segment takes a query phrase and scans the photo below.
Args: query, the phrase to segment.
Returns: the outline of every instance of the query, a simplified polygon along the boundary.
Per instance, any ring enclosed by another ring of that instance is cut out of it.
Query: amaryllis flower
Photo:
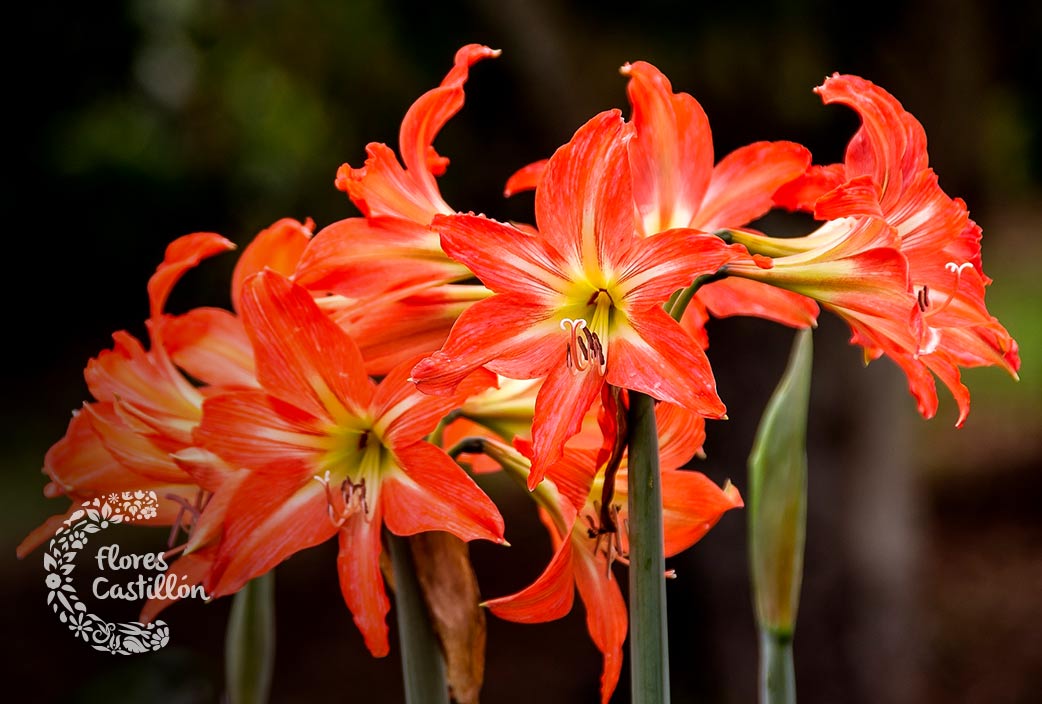
[[[625,562],[630,544],[626,533],[628,472],[624,461],[614,480],[614,491],[604,497],[605,474],[596,450],[567,447],[563,457],[549,468],[545,480],[532,495],[540,507],[540,515],[550,534],[556,552],[546,569],[531,585],[512,595],[489,600],[484,604],[499,617],[516,622],[537,623],[559,619],[571,611],[576,590],[585,606],[588,633],[603,656],[600,699],[606,704],[615,689],[621,670],[628,622],[626,606],[611,567],[614,561]],[[728,483],[723,490],[701,473],[677,469],[702,445],[701,423],[692,423],[692,414],[668,404],[660,404],[657,423],[662,440],[661,455],[665,556],[675,556],[701,539],[726,511],[744,505],[736,488]],[[496,441],[486,441],[487,454],[501,463],[506,471],[524,480],[529,472],[529,459]],[[531,455],[531,446],[521,439],[514,442],[524,453]]]
[[[708,232],[745,226],[774,208],[773,195],[781,187],[804,174],[812,158],[807,148],[792,142],[758,142],[736,149],[714,166],[714,151],[708,118],[695,98],[685,93],[673,93],[669,80],[653,65],[640,61],[625,65],[621,72],[630,79],[627,87],[635,135],[629,146],[635,198],[645,234],[686,226]],[[754,315],[799,328],[815,325],[818,310],[815,302],[805,297],[745,279],[727,278],[704,285],[697,291],[683,323],[704,346],[709,343],[704,329],[707,311],[716,316]]]
[[[339,572],[343,596],[373,655],[388,653],[386,617],[389,607],[379,566],[382,526],[399,536],[437,529],[467,540],[480,538],[503,542],[503,521],[493,503],[444,452],[423,440],[443,416],[468,396],[495,383],[494,375],[480,371],[463,380],[455,396],[437,397],[420,394],[408,380],[412,362],[391,371],[378,386],[367,377],[356,343],[321,311],[306,290],[271,270],[252,277],[244,287],[240,307],[254,350],[261,389],[232,391],[207,398],[196,441],[233,467],[248,470],[248,476],[213,498],[227,503],[223,537],[205,586],[211,595],[229,594],[296,552],[338,534],[340,543]]]
[[[159,513],[148,522],[161,525],[181,522],[184,506],[195,502],[201,489],[174,461],[170,454],[190,446],[192,430],[201,417],[203,395],[174,365],[163,342],[164,307],[171,290],[184,273],[204,259],[234,248],[234,244],[215,233],[195,233],[177,239],[168,246],[164,259],[148,282],[150,350],[125,330],[114,333],[114,348],[103,351],[88,362],[84,375],[93,400],[84,404],[82,410],[75,414],[64,436],[46,453],[43,470],[51,480],[43,490],[47,497],[66,495],[74,502],[65,514],[55,515],[29,535],[17,549],[21,557],[52,536],[61,522],[85,500],[128,490],[153,490],[159,497]]]
[[[811,210],[825,225],[805,238],[773,240],[739,232],[734,236],[755,251],[776,256],[771,275],[744,267],[748,275],[815,296],[844,315],[854,330],[853,342],[864,345],[868,360],[887,354],[904,369],[922,415],[932,418],[937,408],[934,374],[950,389],[959,407],[958,426],[964,422],[969,410],[969,392],[960,380],[959,367],[1000,366],[1015,376],[1020,363],[1016,343],[1006,330],[985,308],[984,289],[989,282],[981,267],[979,226],[970,219],[964,201],[945,195],[928,163],[925,133],[920,123],[890,94],[861,77],[836,74],[816,90],[826,103],[841,102],[856,110],[864,122],[848,146],[844,163],[811,169],[806,176],[782,188],[775,198],[785,207]],[[847,258],[862,257],[861,274],[831,286],[825,270],[808,268],[809,263],[835,262],[837,252]],[[904,291],[897,291],[897,268],[905,269]],[[899,252],[899,257],[879,251],[866,251],[883,246]],[[885,233],[868,221],[882,221],[891,232]],[[856,316],[847,314],[854,299],[860,311]],[[865,230],[877,230],[877,237],[865,237]],[[806,290],[808,284],[818,289],[817,294]],[[891,284],[879,285],[887,277]]]
[[[446,122],[461,109],[470,66],[482,59],[497,56],[501,52],[473,43],[461,48],[456,54],[454,65],[439,86],[423,94],[409,109],[401,125],[398,144],[404,168],[390,147],[379,142],[367,145],[368,158],[362,168],[341,165],[336,181],[337,187],[346,192],[365,217],[344,219],[325,228],[317,235],[303,256],[294,280],[309,289],[333,291],[351,298],[365,298],[421,283],[430,285],[470,278],[467,268],[447,257],[441,249],[437,233],[428,228],[435,215],[455,212],[441,197],[435,178],[445,172],[449,160],[435,152],[433,141]]]
[[[448,394],[473,370],[482,366],[515,379],[547,377],[538,394],[532,432],[535,451],[530,486],[536,486],[549,464],[560,458],[565,441],[578,432],[583,417],[605,384],[640,391],[708,417],[722,418],[724,410],[705,354],[660,307],[673,292],[736,257],[747,256],[743,247],[729,247],[717,238],[682,229],[644,238],[637,237],[626,147],[630,134],[618,111],[608,111],[590,120],[551,158],[536,193],[537,236],[474,214],[435,217],[433,227],[441,232],[443,249],[474,272],[496,295],[473,306],[460,316],[443,348],[418,364],[411,375],[423,392]]]
[[[639,229],[643,236],[678,228],[692,228],[706,232],[742,227],[768,212],[775,205],[773,197],[778,189],[804,174],[812,158],[807,148],[792,142],[759,142],[736,149],[714,166],[714,151],[709,121],[697,100],[687,93],[673,93],[669,79],[650,63],[640,61],[624,65],[621,72],[630,79],[626,89],[632,106],[633,137],[628,146]],[[788,291],[746,279],[730,278],[701,286],[682,321],[686,329],[706,348],[708,341],[704,327],[709,312],[718,317],[753,315],[796,327],[814,326],[818,311],[815,301]],[[545,171],[546,160],[528,165],[513,175],[507,184],[506,195],[536,187]]]

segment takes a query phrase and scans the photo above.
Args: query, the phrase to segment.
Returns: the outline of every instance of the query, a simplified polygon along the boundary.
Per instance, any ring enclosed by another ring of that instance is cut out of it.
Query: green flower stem
[[[632,704],[667,704],[670,700],[662,499],[654,400],[645,394],[631,391],[628,419],[629,431],[628,485],[629,539],[629,595]]]
[[[760,629],[760,688],[759,703],[764,704],[795,704],[796,700],[792,634],[768,630]]]
[[[794,704],[796,700],[792,645],[798,610],[802,578],[806,522],[807,482],[806,433],[812,367],[812,338],[810,330],[801,330],[796,336],[788,366],[763,415],[749,460],[748,518],[750,571],[757,623],[760,631],[760,704]]]
[[[721,280],[727,276],[725,268],[714,274],[700,276],[688,287],[674,292],[663,308],[675,320],[679,322],[698,289],[705,285],[716,281]]]
[[[226,698],[229,704],[263,704],[268,701],[272,677],[275,648],[274,585],[274,572],[269,572],[247,583],[234,597],[227,629],[225,654]]]
[[[408,539],[385,532],[393,564],[397,621],[402,654],[402,666],[407,704],[448,704],[449,700],[444,658],[432,626],[416,574]]]

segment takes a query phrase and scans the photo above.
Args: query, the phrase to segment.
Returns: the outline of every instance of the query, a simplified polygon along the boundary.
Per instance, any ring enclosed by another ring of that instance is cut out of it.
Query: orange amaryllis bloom
[[[603,656],[601,699],[606,704],[613,693],[621,671],[628,620],[626,607],[611,568],[613,561],[624,561],[629,548],[626,532],[628,474],[624,463],[617,473],[608,511],[614,526],[603,525],[604,467],[599,467],[597,450],[568,447],[561,459],[550,467],[545,478],[533,494],[556,551],[547,568],[534,583],[515,594],[490,600],[485,605],[500,618],[525,623],[538,623],[558,619],[570,612],[577,589],[585,607],[588,632]],[[672,557],[693,545],[715,525],[725,511],[744,505],[737,490],[729,483],[722,489],[701,473],[676,469],[702,445],[701,425],[682,409],[660,403],[657,422],[663,441],[661,457],[665,554]],[[487,452],[510,473],[524,480],[529,472],[529,461],[511,448],[487,440]],[[525,441],[514,441],[524,453],[530,455],[531,448]]]
[[[163,343],[163,310],[170,291],[184,273],[205,258],[234,248],[234,244],[214,233],[196,233],[176,239],[167,248],[164,259],[147,283],[151,314],[148,324],[152,345],[147,351],[135,337],[122,330],[113,335],[115,345],[89,361],[84,374],[90,392],[97,401],[85,403],[82,410],[75,414],[64,437],[47,452],[43,470],[51,479],[43,491],[48,498],[66,494],[74,503],[66,513],[53,516],[25,539],[17,550],[21,557],[49,538],[65,518],[84,501],[113,493],[135,490],[153,490],[159,498],[159,514],[148,522],[154,524],[180,523],[186,506],[195,504],[201,489],[171,458],[171,453],[191,446],[191,431],[201,416],[202,394],[175,367]]]
[[[697,100],[687,93],[673,93],[669,79],[650,63],[640,61],[624,65],[621,72],[630,79],[627,90],[632,109],[633,138],[629,142],[629,156],[641,234],[649,235],[675,228],[693,228],[706,232],[741,227],[767,213],[774,205],[773,196],[777,190],[805,173],[812,157],[806,148],[793,142],[759,142],[737,149],[714,166],[714,152],[709,121]],[[705,347],[709,344],[704,327],[709,310],[714,316],[754,315],[797,327],[814,326],[818,311],[815,301],[785,290],[744,279],[731,278],[702,285],[683,319],[684,327]],[[506,195],[536,187],[547,162],[543,160],[526,166],[511,177],[506,186]]]
[[[969,410],[969,392],[960,380],[959,367],[999,365],[1015,377],[1019,366],[1018,346],[1006,330],[986,309],[984,295],[990,280],[982,272],[980,250],[981,228],[969,218],[965,202],[946,196],[929,166],[924,128],[893,96],[865,79],[837,73],[816,90],[826,103],[844,103],[857,111],[864,122],[849,144],[844,163],[811,169],[806,176],[780,190],[775,199],[784,207],[812,210],[816,218],[829,221],[809,237],[774,241],[740,232],[735,237],[755,250],[781,257],[774,260],[778,273],[833,248],[852,249],[844,240],[859,239],[870,217],[885,222],[893,232],[887,245],[899,251],[908,275],[902,309],[889,311],[895,299],[892,290],[887,303],[875,309],[876,320],[850,319],[855,341],[865,346],[868,359],[887,354],[904,369],[922,415],[932,417],[938,408],[934,374],[950,389],[959,406],[958,426],[964,422]],[[879,272],[867,267],[862,282],[879,277]],[[873,308],[870,292],[864,291],[863,308]],[[857,295],[856,287],[846,293]],[[749,272],[762,279],[761,272]]]
[[[473,43],[457,51],[454,65],[439,86],[422,95],[409,109],[401,125],[399,144],[404,169],[389,146],[374,142],[367,146],[368,157],[362,169],[343,164],[337,174],[336,187],[346,192],[365,217],[351,218],[333,224],[319,232],[303,256],[294,280],[310,289],[332,291],[353,298],[365,298],[403,287],[457,281],[471,276],[464,266],[448,258],[441,249],[438,235],[428,228],[435,215],[455,212],[443,200],[434,178],[445,172],[449,161],[435,152],[432,142],[446,122],[461,109],[470,66],[482,59],[497,56],[501,52]]]
[[[448,393],[471,372],[482,365],[507,377],[523,379],[547,377],[538,394],[532,431],[535,453],[529,486],[539,483],[548,466],[560,457],[566,441],[578,432],[584,415],[606,384],[640,391],[708,417],[721,418],[724,412],[706,356],[661,306],[673,292],[701,275],[715,272],[726,262],[746,254],[742,246],[729,247],[717,238],[686,230],[672,231],[645,238],[637,237],[626,147],[630,133],[618,111],[608,111],[590,120],[551,158],[536,193],[537,236],[474,214],[436,217],[432,226],[441,232],[443,249],[474,272],[496,295],[469,308],[455,324],[443,348],[418,364],[411,375],[423,392]]]
[[[440,529],[466,540],[481,538],[503,543],[503,521],[493,503],[444,452],[423,440],[443,416],[468,396],[494,383],[494,376],[482,371],[469,376],[452,397],[433,397],[420,394],[407,379],[412,362],[391,371],[377,387],[368,377],[356,344],[319,309],[307,291],[269,270],[252,277],[243,288],[241,312],[254,349],[261,390],[232,391],[207,398],[195,440],[231,466],[250,470],[243,480],[232,485],[226,497],[219,488],[214,500],[227,501],[223,538],[205,585],[213,596],[230,593],[298,551],[339,534],[339,573],[343,596],[373,655],[381,656],[389,652],[385,616],[389,607],[379,566],[382,525],[399,536]]]
[[[669,80],[653,65],[640,61],[622,67],[622,74],[629,77],[627,91],[633,110],[632,119],[635,135],[629,146],[635,198],[645,234],[686,226],[708,232],[741,227],[765,214],[774,206],[773,195],[781,187],[804,174],[812,158],[807,148],[792,142],[759,142],[736,149],[714,166],[714,152],[709,121],[697,100],[687,93],[673,93]],[[707,311],[718,317],[753,315],[796,327],[814,326],[818,311],[815,301],[788,291],[745,279],[728,278],[700,287],[683,321],[686,328],[705,346],[709,343],[704,328]]]
[[[180,315],[163,315],[154,317],[150,324],[161,336],[164,347],[178,367],[206,385],[218,387],[239,386],[256,387],[253,352],[241,320],[236,313],[240,309],[241,288],[244,281],[254,274],[266,269],[289,275],[294,271],[301,255],[311,238],[314,224],[310,219],[304,223],[285,217],[258,233],[243,251],[232,273],[231,298],[235,312],[213,307],[199,307]]]

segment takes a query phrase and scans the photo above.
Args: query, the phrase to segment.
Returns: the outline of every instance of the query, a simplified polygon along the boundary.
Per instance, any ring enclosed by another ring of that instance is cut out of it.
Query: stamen
[[[958,292],[961,282],[962,272],[969,268],[973,268],[971,261],[960,264],[953,262],[945,263],[945,269],[954,275],[954,281],[946,298],[942,304],[931,308],[931,303],[929,299],[929,290],[926,285],[918,292],[917,297],[919,308],[923,315],[924,321],[942,312],[951,304]],[[940,344],[941,334],[937,328],[924,324],[924,328],[919,340],[919,348],[915,355],[916,360],[920,355],[933,353]]]
[[[339,488],[339,502],[330,485],[330,473],[327,469],[323,476],[316,475],[312,478],[324,486],[327,498],[327,512],[330,520],[334,527],[338,529],[353,515],[361,511],[368,515],[369,511],[369,506],[367,498],[366,484],[364,476],[356,485],[349,477],[343,480]]]
[[[205,490],[199,489],[195,496],[194,503],[177,494],[169,493],[163,497],[176,503],[180,506],[174,521],[171,526],[171,531],[168,537],[167,549],[173,549],[179,532],[183,529],[186,535],[190,537],[191,532],[210,498]],[[191,515],[186,529],[183,522],[186,513]]]
[[[592,552],[594,556],[605,555],[607,575],[610,579],[612,565],[617,561],[625,565],[629,565],[628,554],[624,548],[622,537],[618,527],[623,524],[628,532],[628,519],[622,519],[620,513],[622,505],[614,504],[603,511],[600,502],[595,500],[592,505],[593,513],[585,513],[581,516],[588,526],[586,532],[588,538],[594,541]],[[607,521],[603,523],[598,523],[598,516],[607,517]]]
[[[563,318],[560,323],[561,329],[569,332],[569,338],[566,344],[566,366],[576,372],[582,372],[589,368],[592,363],[598,364],[602,373],[604,372],[605,360],[603,346],[597,334],[590,330],[585,319],[577,319]]]
[[[925,312],[930,305],[929,294],[929,287],[924,284],[917,294],[917,300],[920,311]]]

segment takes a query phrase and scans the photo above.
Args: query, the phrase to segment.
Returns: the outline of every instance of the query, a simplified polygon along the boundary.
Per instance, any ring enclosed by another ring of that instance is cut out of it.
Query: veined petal
[[[548,159],[542,159],[527,165],[523,167],[510,176],[505,186],[504,193],[504,197],[510,197],[517,193],[530,190],[535,190],[542,178]]]
[[[626,637],[628,622],[628,614],[618,584],[608,567],[606,557],[601,553],[595,554],[576,545],[573,566],[576,585],[585,608],[587,628],[594,643],[603,656],[604,662],[601,680],[601,704],[607,704],[618,682],[623,660],[622,647]]]
[[[438,234],[423,224],[396,217],[370,217],[341,220],[326,227],[313,238],[301,256],[294,278],[297,283],[313,291],[328,291],[355,298],[372,298],[389,291],[423,284],[432,285],[468,278],[471,274],[466,267],[450,259],[442,251]]]
[[[337,531],[329,517],[326,487],[309,477],[302,479],[298,473],[250,473],[238,488],[226,515],[224,533],[213,568],[206,581],[206,591],[215,597],[237,592],[246,582],[269,571],[282,561],[299,551],[327,540]]]
[[[453,67],[438,87],[428,91],[411,106],[402,122],[400,133],[400,150],[406,168],[433,204],[442,200],[434,180],[434,170],[429,166],[433,156],[435,161],[441,162],[440,158],[433,154],[432,144],[439,131],[462,107],[464,102],[463,86],[468,79],[470,66],[483,59],[498,56],[500,52],[478,44],[469,44],[459,49],[456,54]],[[438,174],[444,172],[444,162],[436,170]]]
[[[205,400],[203,410],[203,420],[193,436],[198,444],[221,457],[233,467],[265,472],[296,475],[301,481],[318,472],[316,465],[318,459],[329,447],[327,432],[328,423],[304,410],[260,390],[240,390],[220,394]]]
[[[366,372],[371,376],[383,376],[395,367],[407,360],[431,354],[444,344],[452,327],[461,314],[476,302],[490,297],[493,293],[481,285],[446,284],[398,299],[391,293],[372,301],[353,303],[336,295],[315,299],[320,308],[358,343],[365,362]]]
[[[927,167],[926,138],[921,124],[910,115],[892,95],[870,82],[856,76],[835,74],[814,90],[822,97],[824,104],[843,103],[857,111],[862,119],[862,125],[847,148],[846,161],[848,178],[860,175],[871,175],[875,183],[883,185],[883,206],[885,210],[898,198],[906,185],[917,172]]]
[[[371,400],[373,386],[365,372],[362,357],[355,343],[341,329],[319,310],[312,298],[305,290],[274,271],[266,271],[252,277],[243,287],[242,315],[256,355],[257,375],[265,389],[316,416],[327,416],[338,422],[362,412]]]
[[[613,335],[610,344],[607,382],[613,385],[642,392],[662,401],[667,401],[709,418],[722,418],[725,413],[725,408],[716,391],[714,378],[707,358],[699,346],[661,308],[653,307],[630,314],[628,325],[619,327],[618,333]]]
[[[952,394],[959,409],[959,414],[955,426],[962,427],[968,415],[970,408],[970,394],[968,389],[961,381],[961,375],[958,365],[947,355],[943,353],[935,353],[921,356],[920,360],[942,381]]]
[[[166,484],[192,484],[190,479],[171,458],[169,452],[144,434],[138,432],[126,424],[118,413],[113,403],[84,404],[83,412],[95,434],[110,456],[139,477],[136,482],[127,476],[127,488],[141,488],[141,484],[150,481]]]
[[[605,379],[598,368],[592,366],[584,371],[576,371],[562,363],[551,370],[538,393],[532,427],[533,447],[532,467],[528,479],[528,486],[531,491],[538,485],[550,467],[561,459],[566,442],[581,431],[585,414],[600,395]],[[614,346],[609,354],[614,354]]]
[[[381,543],[382,509],[378,504],[371,518],[367,519],[363,513],[357,513],[349,518],[339,532],[338,575],[343,598],[364,638],[366,645],[374,657],[385,657],[389,651],[386,617],[390,607],[378,561],[382,550]]]
[[[423,226],[427,225],[435,213],[452,211],[439,195],[432,201],[423,184],[417,176],[402,167],[392,149],[383,143],[368,143],[366,149],[367,157],[362,168],[354,168],[345,163],[338,169],[335,184],[338,189],[345,192],[366,218],[375,217],[390,217],[408,220]]]
[[[496,542],[503,542],[504,521],[495,505],[467,474],[440,449],[423,441],[403,447],[396,447],[392,450],[402,471],[386,475],[382,482],[380,497],[384,511],[384,519],[389,530],[398,535],[412,535],[423,531],[438,530],[452,533],[462,540],[486,539]]]
[[[813,212],[817,200],[826,193],[832,190],[846,181],[846,164],[833,164],[827,166],[813,165],[801,176],[781,186],[773,196],[774,205],[793,211],[802,211]]]
[[[535,196],[536,219],[540,233],[576,272],[597,276],[614,262],[613,253],[637,234],[637,226],[634,213],[626,145],[631,133],[617,109],[598,114],[580,128],[566,145],[560,147],[550,159]]]
[[[161,329],[162,343],[175,364],[193,377],[210,386],[228,386],[257,387],[253,350],[241,320],[233,314],[225,310],[216,308],[196,308],[183,315],[177,316],[166,315],[150,321],[150,325]]]
[[[495,386],[497,382],[496,375],[480,367],[463,379],[451,396],[440,396],[421,393],[411,379],[411,371],[420,359],[414,358],[394,367],[377,388],[370,406],[370,415],[374,420],[374,430],[381,435],[388,445],[407,445],[417,441],[432,432],[446,414],[462,405],[466,398]]]
[[[481,216],[467,215],[439,216],[434,217],[431,228],[441,233],[441,246],[449,256],[467,266],[488,288],[499,293],[514,293],[524,295],[535,301],[551,301],[556,293],[564,291],[569,283],[569,277],[561,271],[565,265],[559,253],[538,237],[534,237],[515,228]]]
[[[802,175],[810,165],[812,155],[804,146],[791,142],[757,142],[738,149],[723,158],[713,171],[711,180],[700,207],[688,226],[707,231],[728,227],[741,227],[763,215],[773,207],[773,196],[778,189]]]
[[[629,76],[627,91],[632,108],[632,120],[635,134],[629,145],[629,159],[633,175],[633,195],[647,235],[674,228],[691,226],[692,217],[699,210],[710,181],[713,165],[713,148],[709,121],[699,103],[687,93],[673,94],[669,80],[656,67],[642,61],[623,66],[622,73]]]
[[[84,376],[91,394],[99,401],[112,401],[118,398],[122,401],[174,419],[194,419],[198,417],[201,394],[173,366],[162,347],[146,352],[138,340],[125,331],[113,333],[114,346],[112,350],[104,350],[88,362]]]
[[[680,406],[669,403],[661,403],[656,406],[656,423],[659,439],[660,468],[664,472],[676,469],[688,462],[694,455],[701,452],[706,436],[704,417]]]
[[[573,577],[573,548],[570,540],[562,540],[555,536],[554,541],[556,549],[554,556],[542,574],[529,586],[514,594],[489,600],[483,603],[494,615],[509,621],[521,623],[541,623],[556,620],[570,613],[574,602],[575,587]]]
[[[412,378],[422,392],[443,395],[450,394],[461,381],[477,367],[488,364],[489,368],[510,377],[524,379],[543,376],[554,366],[564,366],[564,349],[562,333],[550,310],[544,306],[533,304],[525,297],[514,294],[500,294],[475,304],[463,313],[453,327],[442,349],[419,362],[412,371]]]
[[[245,249],[239,259],[233,272],[231,293],[234,309],[240,311],[241,288],[249,277],[266,269],[270,269],[285,276],[292,275],[303,252],[312,237],[313,222],[302,223],[290,218],[283,218],[259,233]]]
[[[846,182],[818,198],[815,202],[814,213],[816,218],[822,220],[832,220],[850,216],[866,216],[882,218],[883,212],[880,206],[881,187],[869,176],[860,176]]]
[[[53,481],[45,489],[45,495],[52,498],[63,493],[75,496],[96,496],[106,492],[140,489],[151,482],[141,475],[130,471],[109,452],[93,428],[92,417],[96,416],[114,423],[119,422],[111,403],[84,404],[86,411],[79,411],[75,413],[64,436],[47,451],[44,460],[43,472]]]
[[[641,310],[665,302],[672,293],[691,284],[698,276],[715,273],[729,261],[749,259],[749,252],[741,245],[727,245],[720,238],[690,230],[671,230],[640,239],[634,238],[617,256],[618,288],[622,292],[627,310]]]
[[[202,232],[183,236],[170,243],[167,247],[164,260],[157,268],[148,283],[148,289],[150,304],[150,318],[156,318],[162,314],[169,294],[173,287],[185,272],[194,267],[202,260],[219,253],[235,249],[235,244],[215,233]]]
[[[815,301],[802,295],[747,279],[730,277],[706,285],[698,289],[696,296],[715,317],[721,318],[735,316],[755,316],[797,328],[816,327],[819,308]]]
[[[725,511],[743,507],[744,503],[737,489],[728,482],[723,490],[702,473],[692,471],[681,470],[662,473],[663,525],[666,557],[676,555],[699,541],[719,520]],[[620,476],[619,481],[620,485],[627,480]]]

